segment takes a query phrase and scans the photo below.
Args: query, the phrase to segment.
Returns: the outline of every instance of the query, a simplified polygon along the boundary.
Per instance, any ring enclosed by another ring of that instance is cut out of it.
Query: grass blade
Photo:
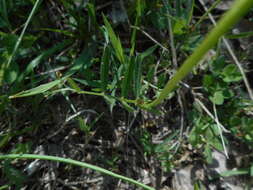
[[[5,68],[7,68],[11,65],[10,64],[13,60],[18,49],[20,45],[24,35],[28,26],[31,21],[31,20],[37,9],[42,1],[43,0],[37,0],[34,5],[28,18],[26,22],[25,23],[24,27],[16,43],[11,55],[10,56],[6,65]],[[0,78],[0,83],[1,85],[4,76]]]
[[[142,74],[141,69],[142,61],[140,57],[141,56],[137,56],[135,60],[134,69],[134,78],[133,76],[134,83],[133,81],[134,85],[134,93],[136,97],[136,98],[140,98],[139,97],[141,93],[141,78]]]
[[[0,160],[7,159],[34,159],[47,160],[59,162],[87,168],[94,170],[103,174],[105,174],[131,183],[140,187],[147,190],[155,190],[155,189],[139,182],[130,178],[120,175],[110,171],[94,165],[83,162],[78,161],[70,159],[53,156],[44,155],[26,154],[10,154],[8,155],[0,155]]]
[[[24,97],[31,96],[43,93],[49,90],[62,82],[62,80],[56,80],[45,84],[43,84],[37,87],[27,90],[11,96],[9,96],[10,99]]]
[[[24,78],[26,76],[32,72],[34,68],[38,66],[42,61],[46,59],[50,56],[66,47],[67,46],[72,42],[71,40],[67,40],[62,42],[58,44],[57,44],[51,48],[42,52],[42,53],[30,62],[28,66],[27,66],[25,71],[19,76],[16,82],[17,82],[18,85]]]
[[[100,71],[100,73],[101,87],[103,91],[106,91],[107,89],[107,87],[109,75],[110,58],[110,49],[106,46],[104,49],[103,55],[102,57],[102,61]]]
[[[113,30],[113,29],[110,24],[106,17],[103,14],[103,19],[107,30],[113,47],[115,51],[116,56],[121,63],[123,64],[125,63],[125,59],[123,50],[120,39],[118,38]]]
[[[127,66],[126,70],[122,84],[122,97],[126,97],[128,94],[130,87],[132,83],[133,75],[135,61],[136,60],[132,57],[129,62],[126,66]]]

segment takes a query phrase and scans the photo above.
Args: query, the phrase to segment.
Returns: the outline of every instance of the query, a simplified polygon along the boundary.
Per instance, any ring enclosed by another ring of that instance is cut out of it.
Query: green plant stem
[[[212,30],[206,37],[202,43],[198,46],[194,52],[184,63],[179,69],[177,73],[174,75],[172,79],[168,81],[164,88],[156,99],[150,103],[146,103],[143,107],[147,109],[149,109],[159,104],[167,97],[169,93],[173,91],[181,80],[189,73],[191,72],[194,66],[198,64],[205,54],[217,43],[220,38],[248,12],[253,5],[253,0],[236,0],[231,9],[227,12],[225,14],[217,24]]]
[[[74,160],[70,159],[53,156],[44,155],[28,154],[9,154],[5,155],[0,155],[0,160],[5,159],[33,159],[48,160],[60,162],[78,166],[88,168],[104,174],[109,175],[116,178],[129,182],[143,188],[143,189],[150,190],[155,190],[155,189],[139,182],[133,179],[117,174],[110,171],[97,166],[92,165],[87,163]]]

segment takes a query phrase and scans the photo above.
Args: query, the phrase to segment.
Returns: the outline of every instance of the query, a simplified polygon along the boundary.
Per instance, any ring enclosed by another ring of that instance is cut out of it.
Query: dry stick
[[[218,117],[216,107],[214,103],[213,104],[213,108],[215,115],[217,125],[221,139],[222,145],[224,149],[224,153],[227,158],[229,158],[225,143],[222,132]]]
[[[156,40],[150,35],[139,27],[133,26],[130,27],[133,28],[134,28],[140,31],[147,37],[152,41],[159,46],[164,50],[168,51],[169,53],[169,51],[170,50],[165,47],[160,43]]]
[[[174,43],[174,38],[172,28],[171,21],[170,19],[168,20],[169,28],[170,43],[172,54],[172,61],[174,65],[176,68],[177,70],[178,66],[177,59],[176,49]],[[184,109],[181,93],[180,89],[177,91],[178,95],[178,100],[181,110],[180,109],[181,114],[180,129],[180,138],[179,140],[181,141],[183,136],[184,122]]]
[[[224,132],[229,133],[230,133],[213,115],[206,107],[199,99],[195,97],[194,99],[201,107],[215,122],[219,124],[219,125],[222,129]]]
[[[231,47],[228,42],[228,40],[223,37],[222,36],[222,40],[226,47],[230,55],[235,63],[239,69],[243,78],[243,80],[244,82],[249,95],[250,99],[253,100],[253,93],[248,81],[248,80],[245,74],[243,67],[242,68],[241,64],[235,55]],[[209,18],[213,24],[215,26],[216,26],[216,22],[211,13],[208,13]],[[202,5],[206,12],[208,10],[203,1],[204,0],[199,0],[199,1]]]
[[[177,57],[176,49],[175,46],[173,33],[172,28],[171,20],[169,18],[168,20],[169,30],[170,44],[172,55],[172,60],[173,64],[176,69],[178,68]],[[178,95],[178,100],[181,110],[180,109],[181,114],[180,129],[180,137],[179,141],[181,141],[183,136],[184,122],[184,108],[182,98],[180,91],[180,90],[177,91]]]

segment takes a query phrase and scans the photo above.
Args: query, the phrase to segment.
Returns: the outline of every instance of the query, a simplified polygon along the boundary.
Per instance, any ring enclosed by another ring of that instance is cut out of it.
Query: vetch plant
[[[175,89],[178,84],[187,74],[191,72],[194,66],[197,65],[204,56],[218,41],[224,34],[244,16],[250,9],[253,5],[253,1],[251,0],[237,0],[232,7],[221,19],[214,28],[207,36],[205,39],[194,52],[184,63],[179,69],[178,71],[172,79],[168,81],[164,88],[156,99],[150,103],[146,103],[141,107],[148,109],[160,104],[168,95],[171,92]]]

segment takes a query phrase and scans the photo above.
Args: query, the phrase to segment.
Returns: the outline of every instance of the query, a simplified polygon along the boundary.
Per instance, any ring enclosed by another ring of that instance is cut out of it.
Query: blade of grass
[[[106,91],[107,89],[107,87],[109,75],[110,58],[110,50],[108,46],[107,45],[104,49],[103,55],[102,57],[102,61],[100,71],[101,89],[102,87],[103,91]]]
[[[98,26],[98,25],[96,17],[96,13],[95,9],[94,4],[90,3],[87,4],[88,14],[91,19],[92,23],[92,24],[96,29]]]
[[[130,88],[132,81],[133,77],[134,69],[135,62],[134,57],[132,57],[129,62],[126,66],[127,66],[125,73],[124,78],[122,82],[122,97],[126,97],[127,96],[130,89]]]
[[[124,64],[125,62],[124,52],[119,37],[117,37],[110,24],[106,17],[103,14],[103,17],[104,23],[108,32],[109,36],[110,39],[113,47],[115,51],[116,56],[121,63]]]
[[[1,17],[2,15],[3,20],[6,24],[8,29],[10,30],[8,31],[11,31],[11,27],[12,29],[10,22],[9,21],[7,9],[6,2],[6,0],[2,0],[0,3],[0,8],[1,6],[0,13]]]
[[[71,43],[72,43],[72,40],[67,40],[62,42],[58,44],[57,44],[51,48],[42,52],[41,54],[31,61],[28,65],[25,70],[18,78],[16,82],[18,85],[24,78],[24,77],[31,73],[35,67],[37,67],[42,61],[46,59],[50,56],[54,54],[56,52],[61,50],[67,46]]]
[[[135,59],[134,68],[134,75],[133,79],[134,83],[134,93],[136,97],[136,99],[138,99],[140,95],[141,91],[141,75],[142,77],[141,73],[142,75],[141,68],[142,61],[140,57],[141,56],[137,56]]]
[[[26,154],[10,154],[8,155],[0,155],[0,160],[7,159],[34,159],[47,160],[59,162],[87,168],[94,170],[103,174],[105,174],[131,183],[137,186],[147,190],[155,190],[155,189],[139,182],[133,179],[120,175],[110,171],[94,165],[83,162],[78,161],[70,159],[53,156],[44,155]]]
[[[238,175],[244,175],[249,174],[249,170],[247,169],[240,169],[236,170],[230,170],[223,172],[220,173],[220,176],[224,177],[228,177]]]
[[[70,69],[66,72],[64,76],[67,77],[68,77],[79,71],[83,70],[81,69],[86,69],[90,67],[93,64],[91,60],[92,58],[93,53],[95,52],[96,48],[95,44],[92,44],[92,45],[85,47],[81,54],[74,62],[74,63]]]
[[[12,62],[19,47],[23,38],[25,33],[28,26],[31,21],[32,18],[39,6],[42,1],[43,0],[37,0],[35,3],[27,20],[25,23],[24,27],[15,45],[11,55],[10,56],[6,65],[5,68],[8,68],[9,67],[11,62]],[[1,84],[3,79],[1,76],[0,80],[0,84]]]
[[[24,97],[31,96],[43,93],[49,90],[62,82],[62,80],[56,80],[45,84],[43,84],[34,88],[27,90],[21,92],[11,96],[9,96],[10,99]]]
[[[137,28],[138,26],[140,21],[141,13],[141,1],[139,0],[137,0],[136,5],[137,3],[136,9],[136,11],[135,24],[134,24]],[[134,27],[132,32],[131,39],[131,45],[130,56],[133,56],[135,48],[136,37],[137,29],[135,28]]]

